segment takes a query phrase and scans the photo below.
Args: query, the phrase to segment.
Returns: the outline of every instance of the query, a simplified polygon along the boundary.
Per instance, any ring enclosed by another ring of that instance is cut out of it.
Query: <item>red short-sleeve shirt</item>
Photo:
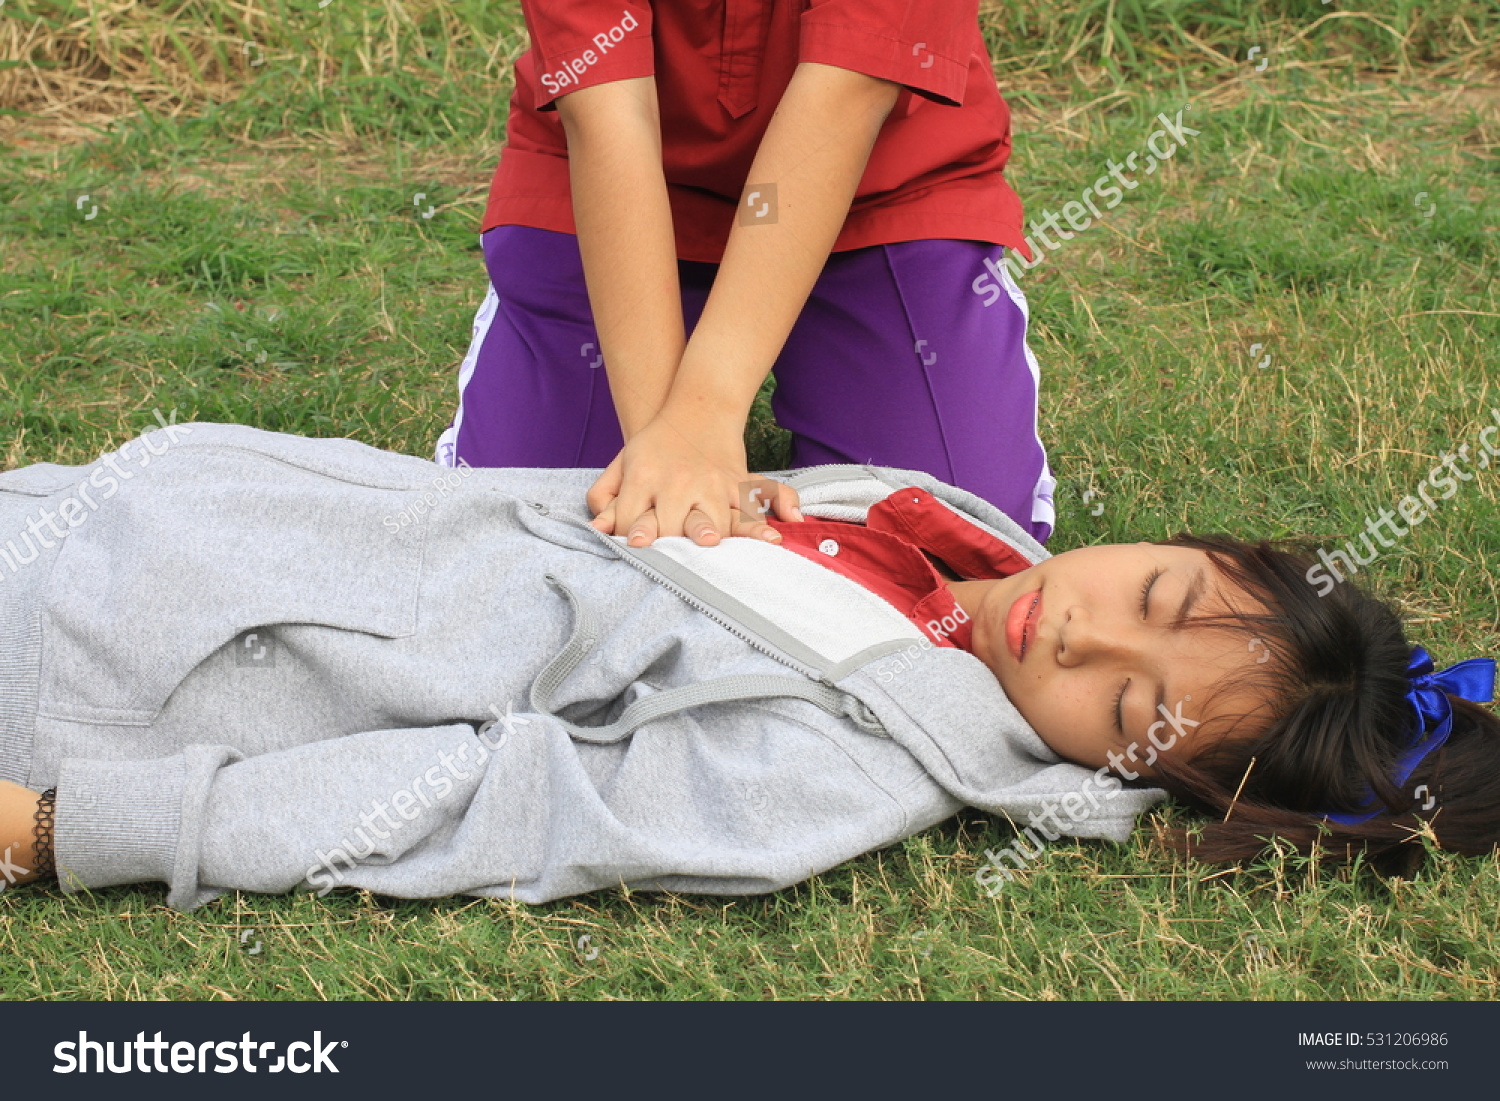
[[[966,580],[1005,578],[1032,566],[1018,550],[980,529],[924,490],[907,486],[869,508],[864,524],[832,520],[785,522],[769,516],[766,521],[782,535],[782,547],[855,581],[892,604],[937,645],[971,650],[972,630],[969,619],[927,557],[939,559]]]
[[[492,182],[481,230],[508,223],[574,233],[566,138],[553,101],[562,94],[610,81],[655,75],[662,118],[664,168],[673,213],[678,258],[719,263],[761,138],[798,62],[818,62],[892,81],[904,87],[879,135],[833,252],[906,240],[949,238],[998,243],[1025,253],[1021,202],[1002,174],[1011,150],[1009,109],[1001,97],[978,23],[978,0],[740,0],[652,3],[641,0],[522,0],[533,46],[517,62],[506,144]]]

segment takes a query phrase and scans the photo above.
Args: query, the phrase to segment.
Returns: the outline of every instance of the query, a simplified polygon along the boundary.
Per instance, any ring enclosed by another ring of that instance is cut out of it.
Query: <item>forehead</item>
[[[1130,543],[1105,543],[1071,549],[1054,555],[1048,562],[1049,567],[1084,568],[1106,571],[1105,576],[1121,575],[1148,562],[1154,562],[1164,567],[1177,568],[1204,566],[1217,577],[1218,573],[1206,552],[1194,548],[1160,544],[1142,541]]]
[[[1167,707],[1175,712],[1180,699],[1182,714],[1201,723],[1190,754],[1231,733],[1245,734],[1247,726],[1261,725],[1269,718],[1274,700],[1273,681],[1277,640],[1250,623],[1202,623],[1197,620],[1266,612],[1263,602],[1223,574],[1206,551],[1188,547],[1133,544],[1131,558],[1151,560],[1158,567],[1171,571],[1172,613],[1176,611],[1178,595],[1193,587],[1200,589],[1185,623],[1165,636],[1160,657]]]
[[[1175,700],[1182,700],[1182,713],[1200,723],[1189,755],[1228,735],[1242,736],[1265,724],[1272,717],[1275,700],[1275,640],[1258,634],[1253,626],[1218,627],[1188,623],[1171,634],[1164,647],[1163,671],[1169,708],[1175,708]],[[1193,611],[1193,617],[1226,613],[1232,606],[1211,588]],[[1239,610],[1251,610],[1239,602]]]
[[[1232,608],[1259,611],[1262,605],[1240,586],[1226,577],[1207,552],[1196,548],[1143,542],[1104,544],[1067,551],[1055,556],[1051,565],[1081,572],[1079,576],[1107,582],[1139,584],[1153,568],[1168,572],[1185,587],[1189,581],[1200,579],[1202,586],[1201,600],[1195,604],[1194,615],[1221,613]]]

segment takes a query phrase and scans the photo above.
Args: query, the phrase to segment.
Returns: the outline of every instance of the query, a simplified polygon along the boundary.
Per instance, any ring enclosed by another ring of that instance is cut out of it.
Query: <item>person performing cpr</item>
[[[660,535],[684,535],[705,546],[731,534],[781,538],[764,517],[797,520],[797,494],[783,485],[768,502],[746,500],[745,424],[761,383],[775,372],[775,420],[791,433],[791,467],[853,462],[922,470],[991,502],[1040,542],[1052,531],[1054,483],[1037,430],[1038,367],[1026,344],[1027,302],[1002,262],[1007,247],[1027,256],[1020,202],[1003,175],[1010,153],[1010,120],[979,25],[977,0],[814,0],[798,5],[755,0],[703,5],[594,0],[565,3],[523,2],[532,47],[517,62],[505,147],[493,180],[480,236],[490,281],[459,376],[460,405],[436,448],[442,465],[604,468],[587,495],[598,528],[644,546]]]

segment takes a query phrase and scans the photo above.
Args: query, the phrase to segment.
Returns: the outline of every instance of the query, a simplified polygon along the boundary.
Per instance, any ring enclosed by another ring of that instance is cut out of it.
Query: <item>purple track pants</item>
[[[771,405],[778,423],[792,434],[791,464],[868,463],[925,471],[993,503],[1040,541],[1052,533],[1054,484],[1037,431],[1038,366],[1026,343],[1026,299],[1004,266],[1002,246],[962,240],[919,240],[832,253],[773,368],[777,385]],[[481,236],[491,286],[473,324],[473,338],[458,375],[460,402],[452,424],[438,441],[436,459],[443,466],[605,467],[623,445],[601,361],[576,236],[523,226],[500,226]],[[686,331],[691,334],[704,306],[718,265],[678,261]]]

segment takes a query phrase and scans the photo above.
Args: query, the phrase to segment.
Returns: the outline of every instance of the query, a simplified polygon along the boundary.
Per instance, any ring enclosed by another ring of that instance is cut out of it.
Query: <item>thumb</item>
[[[800,497],[794,488],[784,483],[777,483],[778,487],[775,505],[775,512],[778,519],[802,522],[805,518],[800,508]]]
[[[618,456],[601,473],[586,494],[586,502],[591,512],[597,515],[617,497],[623,480],[623,467]]]
[[[605,534],[614,534],[616,506],[616,499],[612,498],[589,524]]]

